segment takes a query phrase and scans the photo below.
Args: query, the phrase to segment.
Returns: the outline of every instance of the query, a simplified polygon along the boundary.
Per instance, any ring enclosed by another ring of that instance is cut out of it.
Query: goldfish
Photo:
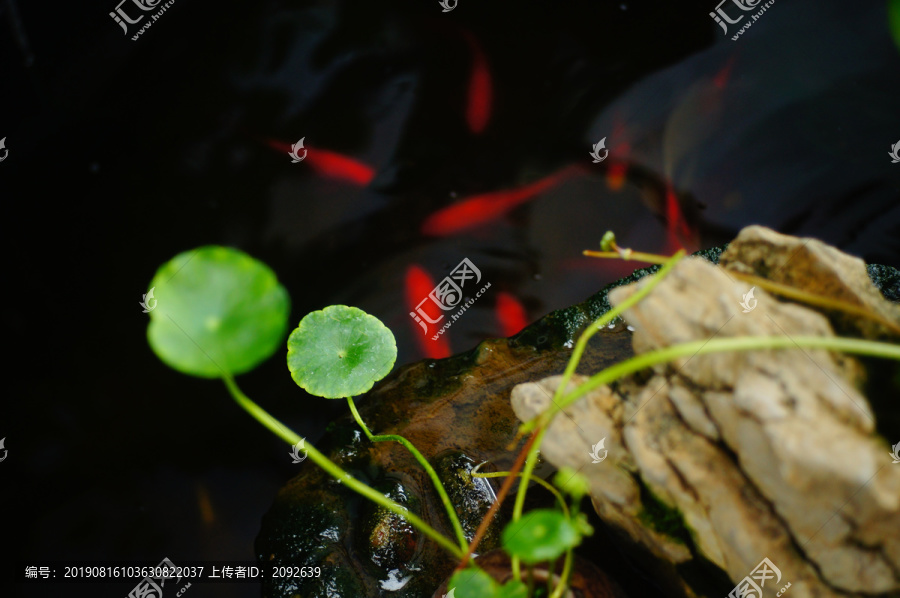
[[[496,219],[521,204],[535,197],[557,185],[575,171],[575,167],[568,167],[522,187],[515,189],[494,191],[470,196],[437,211],[426,218],[421,227],[421,233],[430,236],[447,236],[476,227]]]
[[[367,164],[342,154],[321,148],[315,148],[305,144],[304,148],[307,152],[304,161],[308,164],[319,174],[327,178],[345,181],[361,187],[367,186],[375,176],[375,169]],[[269,140],[265,142],[274,150],[291,154],[293,150],[293,145],[275,140]]]
[[[686,249],[695,249],[697,244],[696,233],[689,226],[683,212],[677,195],[671,183],[667,181],[665,193],[665,215],[667,235],[667,249],[672,252],[687,245]]]
[[[468,88],[466,119],[469,130],[474,134],[481,134],[485,129],[491,116],[493,100],[493,81],[486,57],[480,46],[472,34],[466,33],[465,38],[471,51],[473,63]]]
[[[451,356],[451,352],[448,337],[444,334],[433,341],[429,332],[429,324],[436,324],[443,316],[439,307],[428,299],[429,294],[435,289],[435,282],[424,268],[415,264],[407,268],[404,285],[406,302],[419,346],[423,354],[428,358],[439,359]]]
[[[505,337],[509,337],[514,335],[521,331],[528,323],[527,315],[524,307],[512,294],[505,292],[498,292],[495,310],[496,318],[500,325],[501,329],[501,336]]]

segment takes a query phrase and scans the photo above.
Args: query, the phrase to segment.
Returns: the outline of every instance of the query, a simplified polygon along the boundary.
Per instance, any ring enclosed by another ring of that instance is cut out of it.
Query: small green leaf
[[[564,467],[556,473],[554,480],[554,485],[561,490],[570,496],[577,502],[584,496],[590,492],[590,486],[587,477],[579,472],[569,467]]]
[[[376,318],[357,308],[341,305],[334,305],[307,315],[289,336],[287,361],[288,367],[295,382],[311,394],[327,398],[339,398],[355,396],[366,392],[379,380],[389,373],[396,359],[397,352],[395,340],[391,331]]]
[[[495,598],[527,598],[529,594],[527,585],[521,581],[511,580],[505,584],[497,588],[494,594]]]
[[[520,557],[525,563],[530,564],[556,559],[568,549],[577,546],[581,539],[577,529],[560,511],[549,509],[536,509],[525,514],[520,520],[512,522],[503,530],[502,537],[503,546],[509,554]]]
[[[572,523],[581,537],[591,536],[594,532],[594,528],[589,522],[585,513],[579,513],[574,516]]]
[[[153,290],[157,303],[149,313],[150,321],[147,331],[148,341],[155,354],[167,365],[186,374],[207,378],[221,377],[225,373],[236,375],[250,370],[267,358],[277,349],[287,330],[290,302],[288,293],[279,283],[273,271],[263,263],[238,250],[219,246],[205,246],[178,255],[160,267],[148,287]]]
[[[474,567],[470,567],[454,573],[448,585],[448,597],[451,589],[455,598],[496,598],[498,585],[491,576],[482,570]]]
[[[602,251],[613,251],[613,246],[617,240],[613,231],[610,230],[605,232],[601,240],[600,245]]]

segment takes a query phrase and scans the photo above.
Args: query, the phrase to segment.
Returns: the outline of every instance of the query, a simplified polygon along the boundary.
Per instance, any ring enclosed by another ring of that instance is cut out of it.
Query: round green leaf
[[[452,595],[456,598],[495,598],[497,591],[498,585],[491,576],[482,570],[474,567],[470,567],[454,573],[448,585],[448,597]]]
[[[290,306],[289,296],[271,269],[261,262],[238,250],[219,246],[205,246],[178,255],[160,267],[150,284],[156,303],[149,312],[150,318],[147,334],[150,347],[162,361],[174,369],[190,375],[207,378],[221,377],[225,373],[236,375],[250,370],[274,353],[287,331]]]
[[[495,593],[495,598],[528,598],[529,594],[528,588],[526,584],[520,581],[514,580],[510,580],[503,585],[498,587]]]
[[[562,512],[550,509],[537,509],[527,513],[520,519],[507,525],[502,534],[503,546],[509,554],[520,557],[523,562],[530,564],[556,559],[568,549],[577,546],[580,542],[580,536],[577,530]]]
[[[307,315],[292,332],[288,339],[288,367],[295,382],[311,394],[327,398],[339,398],[355,396],[366,392],[379,380],[389,373],[396,359],[397,352],[395,340],[391,331],[376,318],[357,308],[343,305],[334,305]]]

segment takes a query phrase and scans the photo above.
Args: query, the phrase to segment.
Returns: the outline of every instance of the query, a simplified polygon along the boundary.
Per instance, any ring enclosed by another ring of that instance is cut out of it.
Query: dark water
[[[817,236],[871,262],[900,266],[900,168],[886,154],[900,138],[900,51],[889,36],[885,2],[846,3],[779,0],[734,42],[708,17],[716,2],[474,2],[464,0],[449,14],[434,2],[221,3],[178,0],[135,42],[108,16],[117,3],[3,2],[0,6],[0,135],[10,153],[0,165],[7,308],[1,311],[10,354],[0,427],[9,454],[0,467],[3,543],[24,561],[78,559],[131,561],[249,559],[260,518],[278,488],[295,473],[283,445],[238,410],[219,383],[191,379],[163,367],[144,342],[147,319],[137,304],[157,266],[182,250],[210,243],[236,246],[271,265],[292,296],[292,321],[333,302],[356,305],[384,320],[398,339],[400,365],[423,357],[404,293],[405,273],[417,264],[439,280],[465,256],[478,266],[495,293],[507,292],[523,304],[529,320],[579,301],[632,268],[580,257],[610,228],[624,244],[652,251],[671,251],[663,189],[670,183],[694,237],[692,249],[720,244],[746,224],[761,223],[791,234]],[[440,239],[419,232],[427,216],[467,196],[525,185],[574,164],[582,169],[555,188],[484,224]],[[281,354],[239,380],[247,393],[310,440],[344,406],[308,398],[290,381]],[[309,145],[342,153],[373,166],[376,178],[364,188],[321,176],[261,141],[296,142],[302,136]],[[474,39],[487,59],[493,82],[493,111],[484,133],[475,136],[466,127],[465,106]],[[481,299],[447,332],[452,352],[501,333],[494,295]],[[32,582],[15,588],[23,596],[124,596],[134,584],[53,586]],[[188,596],[257,596],[254,584],[191,587]],[[587,152],[603,136],[612,152],[608,163],[593,165]],[[619,190],[607,174],[615,157],[630,164]]]

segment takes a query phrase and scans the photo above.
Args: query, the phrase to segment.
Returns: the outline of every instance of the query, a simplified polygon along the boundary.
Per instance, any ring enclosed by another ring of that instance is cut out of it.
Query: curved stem
[[[558,584],[549,598],[561,598],[568,585],[568,579],[572,569],[573,563],[573,549],[567,549],[563,570],[560,579],[560,583]]]
[[[808,336],[788,337],[749,336],[688,342],[645,353],[609,367],[593,376],[573,391],[554,401],[545,412],[531,421],[539,420],[548,421],[559,411],[565,408],[585,394],[593,389],[650,366],[671,361],[680,357],[726,351],[807,347],[831,349],[846,352],[900,360],[900,346],[874,341],[836,337],[824,337]]]
[[[534,433],[534,441],[528,452],[522,474],[525,479],[530,479],[534,470],[539,452],[539,448],[547,429],[546,427],[540,427]],[[521,517],[528,485],[524,483],[518,486],[512,517],[513,521],[518,521]],[[518,576],[519,572],[519,558],[514,555],[511,561],[514,575]]]
[[[347,397],[347,401],[354,418],[371,442],[396,441],[403,445],[413,456],[425,470],[429,476],[445,508],[460,545],[461,550],[465,551],[468,545],[458,516],[443,485],[436,472],[428,461],[412,443],[400,435],[373,435],[364,422],[358,412],[352,397]]]
[[[457,570],[462,570],[467,564],[469,559],[483,538],[496,513],[508,494],[512,486],[515,476],[508,476],[497,494],[496,499],[491,506],[481,522],[460,563],[457,567]],[[535,435],[531,434],[517,456],[509,473],[518,473],[522,467],[531,446],[535,439]],[[517,556],[512,558],[513,570],[517,576],[519,572]]]
[[[612,251],[602,251],[584,250],[583,255],[591,257],[606,258],[622,259],[626,261],[632,260],[637,261],[654,264],[664,264],[670,257],[661,255],[641,252],[631,252],[627,254],[627,257],[620,252]]]
[[[828,309],[838,310],[874,321],[891,330],[896,334],[900,334],[900,326],[889,320],[858,305],[855,305],[843,300],[816,294],[794,287],[763,278],[759,276],[728,269],[728,275],[753,284],[773,293],[812,305]],[[591,257],[634,260],[655,264],[663,264],[669,258],[661,255],[637,252],[629,252],[627,258],[621,251],[600,251],[584,250],[583,255]]]
[[[573,375],[591,337],[624,311],[644,298],[671,270],[674,266],[684,255],[684,250],[679,250],[676,254],[669,258],[660,270],[650,278],[646,285],[645,285],[623,301],[617,306],[613,307],[584,330],[580,336],[574,347],[553,400],[554,404],[567,387],[570,380]],[[531,431],[535,428],[535,419],[521,424],[519,434]],[[533,449],[538,450],[539,446]]]
[[[308,442],[303,443],[310,459],[330,475],[354,491],[406,520],[457,558],[461,558],[464,554],[459,548],[417,516],[404,507],[353,477],[317,450]],[[290,445],[295,445],[303,439],[255,403],[240,390],[231,375],[223,374],[222,378],[235,401],[256,420]]]
[[[762,288],[772,293],[776,294],[823,308],[841,311],[874,321],[900,335],[900,326],[893,322],[863,307],[839,299],[823,296],[750,274],[728,270],[729,275]]]
[[[567,518],[570,516],[569,508],[560,492],[554,487],[543,479],[536,476],[530,476],[529,481],[537,483],[545,488],[555,496],[559,502],[561,508]],[[504,477],[513,475],[509,472],[473,473],[471,477],[484,478]],[[518,473],[514,477],[524,478],[524,473]]]
[[[560,581],[553,590],[549,598],[561,598],[567,586],[567,582],[573,565],[573,550],[569,548],[566,552],[563,571],[560,576]],[[553,486],[540,477],[535,476],[531,476],[530,481],[538,483],[552,493],[557,499],[562,510],[568,519],[570,516],[570,511],[561,493]],[[478,473],[473,471],[472,477],[485,478],[490,478],[510,476],[511,472]],[[525,473],[517,473],[514,477],[523,477]],[[552,575],[548,575],[548,580],[552,579]]]

